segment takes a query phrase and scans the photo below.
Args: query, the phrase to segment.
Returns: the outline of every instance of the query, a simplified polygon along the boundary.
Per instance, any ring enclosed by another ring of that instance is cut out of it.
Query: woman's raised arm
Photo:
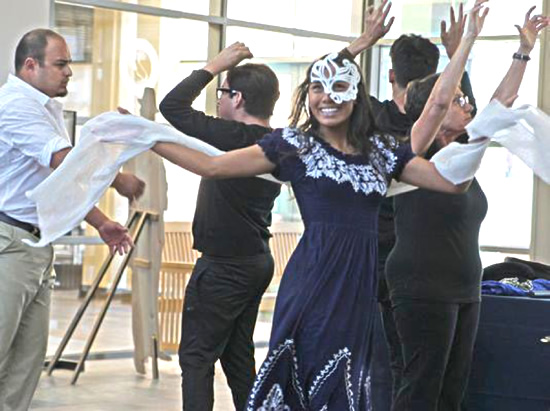
[[[496,99],[505,105],[510,106],[516,97],[526,69],[527,63],[530,59],[530,54],[534,47],[539,33],[550,24],[550,18],[540,15],[531,16],[536,6],[532,6],[526,14],[523,27],[516,25],[518,31],[520,36],[520,45],[517,52],[513,56],[511,66],[494,93],[491,99]]]
[[[435,84],[426,104],[420,116],[413,126],[411,132],[411,145],[414,152],[420,155],[424,154],[432,143],[456,94],[456,91],[460,83],[468,57],[475,41],[481,30],[484,24],[485,18],[489,10],[482,5],[489,0],[477,0],[475,5],[469,14],[467,31],[455,53]]]

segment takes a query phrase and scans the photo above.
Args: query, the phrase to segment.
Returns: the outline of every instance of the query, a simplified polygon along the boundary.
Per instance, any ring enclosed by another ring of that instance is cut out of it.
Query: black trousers
[[[402,349],[393,314],[393,307],[389,295],[388,286],[385,277],[385,263],[394,243],[388,244],[379,244],[378,273],[378,304],[385,342],[384,346],[380,348],[381,342],[375,338],[374,350],[376,356],[376,351],[382,349],[386,350],[389,361],[389,370],[391,374],[392,385],[391,386],[391,395],[386,394],[388,390],[387,386],[381,386],[379,390],[374,383],[372,389],[374,411],[389,410],[395,398],[401,383],[401,378],[403,371],[403,360]],[[376,364],[377,359],[373,356],[371,368]],[[382,377],[389,378],[385,372]],[[380,366],[387,367],[385,363]],[[382,354],[377,355],[382,358]],[[380,369],[377,374],[381,374]]]
[[[270,253],[257,256],[233,258],[224,258],[205,256],[199,258],[186,289],[182,319],[182,333],[179,351],[179,360],[182,373],[182,385],[183,409],[189,411],[212,411],[214,398],[213,386],[215,362],[219,359],[231,390],[235,407],[239,411],[244,410],[247,398],[255,378],[255,368],[253,334],[261,298],[273,275],[274,263]]]
[[[403,373],[404,363],[401,343],[394,318],[393,309],[391,301],[387,300],[379,301],[379,306],[383,329],[388,351],[390,368],[392,377],[392,402],[394,401],[401,385],[401,381]]]
[[[479,319],[480,303],[448,303],[428,302],[420,300],[394,300],[393,312],[403,352],[404,367],[400,387],[393,405],[392,411],[460,411],[463,398],[467,387],[474,345]]]

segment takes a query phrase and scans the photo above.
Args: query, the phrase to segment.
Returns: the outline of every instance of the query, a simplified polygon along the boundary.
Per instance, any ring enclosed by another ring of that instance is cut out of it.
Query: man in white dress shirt
[[[47,345],[51,288],[53,284],[53,250],[51,246],[33,248],[21,242],[22,238],[36,241],[40,235],[35,204],[24,195],[40,183],[60,164],[71,149],[63,118],[62,105],[53,98],[67,95],[67,85],[72,74],[70,53],[63,37],[51,30],[38,29],[25,34],[17,46],[15,60],[15,72],[0,89],[0,342],[0,411],[28,409],[42,369]],[[94,208],[86,217],[86,221],[95,227],[112,252],[125,253],[133,244],[124,226],[110,220],[99,210]],[[138,197],[144,190],[143,182],[130,174],[119,174],[113,185],[121,194],[129,198]]]

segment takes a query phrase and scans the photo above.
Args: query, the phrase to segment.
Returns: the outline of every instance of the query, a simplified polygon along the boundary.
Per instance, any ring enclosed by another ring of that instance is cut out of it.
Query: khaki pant
[[[50,245],[42,248],[33,248],[21,242],[22,238],[37,241],[31,234],[19,228],[0,222],[0,411],[28,410],[41,373],[46,352],[49,327],[50,296],[53,285],[53,250]]]

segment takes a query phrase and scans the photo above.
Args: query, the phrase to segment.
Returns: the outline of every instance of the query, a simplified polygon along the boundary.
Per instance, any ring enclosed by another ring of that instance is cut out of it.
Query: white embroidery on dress
[[[298,365],[293,339],[287,339],[284,343],[280,344],[277,348],[272,351],[263,363],[258,373],[250,393],[248,402],[247,411],[254,411],[254,405],[255,399],[264,382],[279,359],[284,353],[290,351],[290,355],[292,359],[292,384],[298,396],[301,406],[305,409],[305,399],[298,376]]]
[[[371,389],[371,379],[370,370],[367,376],[364,381],[365,401],[365,407],[367,411],[372,411],[373,409],[372,401],[371,400],[372,396]]]
[[[323,384],[340,368],[339,365],[343,362],[345,367],[344,376],[344,381],[348,402],[349,411],[354,411],[355,409],[351,372],[351,353],[347,347],[339,350],[327,363],[316,377],[308,391],[308,400],[306,401],[301,384],[298,378],[298,361],[292,339],[288,339],[273,350],[261,366],[251,391],[248,402],[247,411],[254,411],[254,406],[256,399],[261,388],[276,364],[285,352],[289,352],[291,355],[292,366],[291,375],[291,383],[298,397],[302,409],[307,409],[306,402],[309,403],[321,390]],[[255,411],[287,411],[288,406],[284,404],[284,397],[282,388],[279,384],[274,383],[262,404],[262,406]],[[328,409],[328,404],[321,409]]]
[[[279,384],[274,384],[272,388],[263,402],[261,407],[256,411],[291,411],[290,407],[284,404],[284,397],[283,392]]]
[[[364,393],[365,400],[364,401],[365,411],[372,411],[373,409],[371,399],[371,378],[370,371],[367,371],[367,375],[365,379],[363,379],[364,372],[364,368],[361,370],[357,388],[357,404],[361,404],[362,393]]]
[[[363,367],[360,372],[359,381],[359,386],[357,387],[357,391],[358,395],[357,396],[357,401],[359,405],[360,403],[362,391],[362,385],[364,369]]]
[[[343,360],[345,360],[348,366],[351,361],[351,354],[347,348],[339,349],[338,353],[334,354],[332,359],[328,362],[315,379],[308,393],[310,399],[320,390],[320,389],[324,383],[337,369],[339,363]],[[345,368],[348,370],[348,367]]]
[[[317,141],[313,137],[302,135],[301,137],[307,140],[310,147],[305,153],[300,153],[299,157],[306,169],[306,176],[314,178],[327,177],[338,183],[350,183],[355,192],[361,192],[368,195],[376,191],[382,195],[386,194],[388,186],[388,177],[394,170],[397,163],[397,157],[391,149],[384,145],[380,136],[371,137],[375,148],[370,156],[371,164],[349,164],[331,154]],[[299,149],[304,148],[304,141],[299,139],[300,133],[297,129],[285,128],[282,133],[282,138],[291,145]],[[390,140],[390,147],[395,148],[396,142]]]

